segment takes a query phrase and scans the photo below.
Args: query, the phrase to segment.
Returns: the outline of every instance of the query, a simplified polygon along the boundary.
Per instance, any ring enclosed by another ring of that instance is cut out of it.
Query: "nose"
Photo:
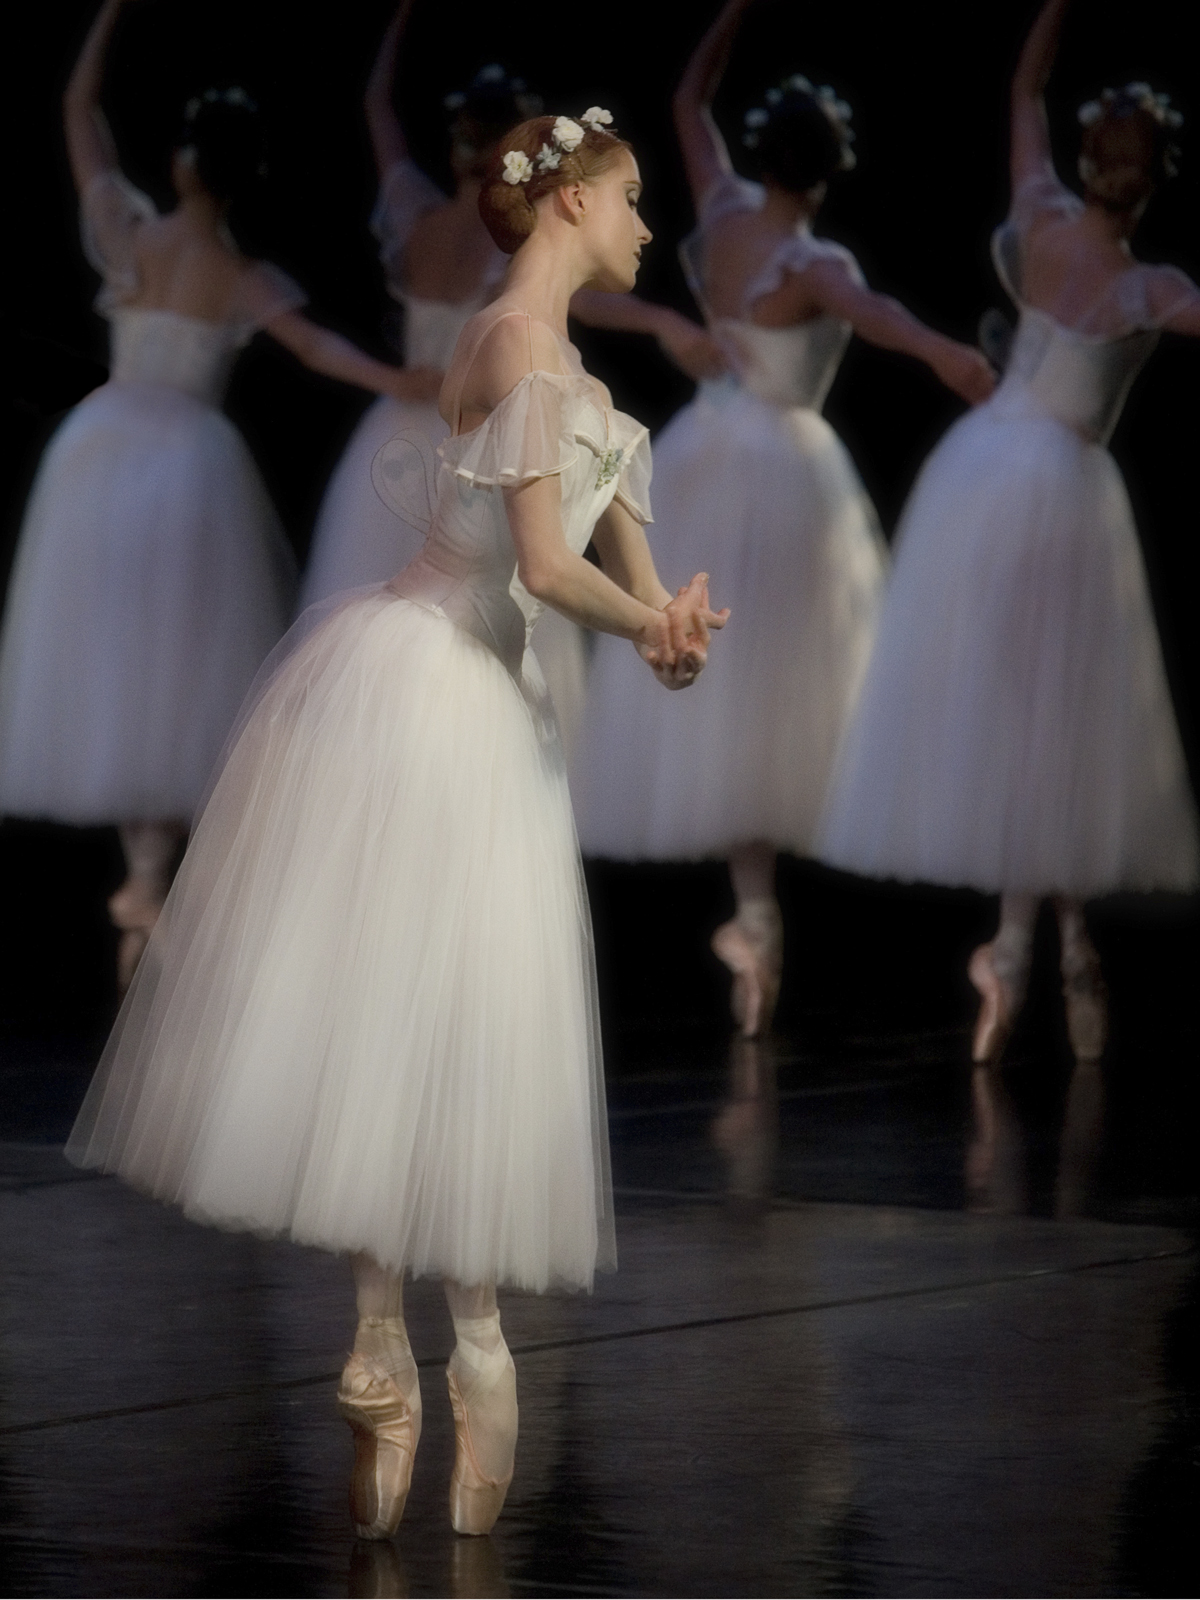
[[[639,225],[640,223],[638,238],[640,244],[645,245],[652,241],[653,235],[639,217]]]

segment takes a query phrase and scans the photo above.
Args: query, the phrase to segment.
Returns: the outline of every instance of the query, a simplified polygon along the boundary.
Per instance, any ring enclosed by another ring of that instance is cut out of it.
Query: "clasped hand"
[[[692,683],[705,665],[711,630],[721,630],[730,615],[729,608],[714,613],[709,604],[708,573],[698,573],[656,616],[659,620],[646,631],[654,636],[637,641],[636,647],[662,684],[669,689],[680,689]]]

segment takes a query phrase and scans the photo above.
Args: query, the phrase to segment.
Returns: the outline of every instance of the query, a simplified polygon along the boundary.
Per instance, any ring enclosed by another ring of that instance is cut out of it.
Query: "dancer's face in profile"
[[[613,292],[626,292],[634,288],[642,249],[653,237],[638,213],[642,184],[637,163],[631,152],[623,149],[614,165],[585,186],[585,202],[580,219],[587,248],[595,267],[587,287]]]

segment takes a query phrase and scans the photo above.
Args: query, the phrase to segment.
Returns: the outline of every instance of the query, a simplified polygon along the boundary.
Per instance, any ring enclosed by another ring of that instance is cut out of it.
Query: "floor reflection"
[[[448,1549],[443,1593],[452,1600],[508,1600],[511,1594],[497,1547],[491,1537],[471,1538],[454,1536]],[[356,1540],[351,1551],[347,1581],[347,1593],[351,1600],[406,1600],[415,1592],[411,1576],[400,1549],[395,1542]]]
[[[776,1063],[770,1042],[735,1037],[730,1046],[728,1097],[711,1123],[711,1139],[725,1160],[725,1192],[730,1211],[749,1217],[758,1216],[774,1194],[779,1150],[779,1107]]]
[[[1023,1215],[1030,1212],[1029,1139],[1007,1081],[1003,1067],[977,1064],[971,1070],[972,1119],[963,1166],[967,1210],[1005,1216]],[[1106,1092],[1102,1068],[1098,1061],[1087,1060],[1076,1063],[1068,1086],[1058,1144],[1053,1190],[1053,1214],[1061,1220],[1089,1215],[1095,1199],[1105,1127]]]

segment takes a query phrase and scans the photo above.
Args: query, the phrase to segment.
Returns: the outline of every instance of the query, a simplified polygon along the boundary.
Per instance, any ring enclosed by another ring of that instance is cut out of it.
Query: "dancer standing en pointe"
[[[218,409],[237,353],[262,328],[318,372],[383,393],[406,394],[412,377],[373,359],[298,314],[303,292],[276,267],[244,258],[228,230],[229,213],[252,194],[263,146],[254,105],[241,90],[210,91],[189,104],[171,169],[179,204],[166,216],[124,176],[100,102],[105,57],[125,0],[108,0],[97,14],[67,88],[64,105],[68,154],[81,205],[85,252],[104,280],[97,306],[111,327],[112,378],[73,410],[46,449],[27,508],[0,641],[0,812],[82,825],[118,824],[128,876],[109,904],[121,937],[118,980],[126,986],[160,910],[173,860],[236,713],[259,666],[288,623],[295,573],[277,518],[244,443]]]
[[[429,391],[403,402],[383,395],[366,411],[333,473],[317,519],[312,549],[301,587],[300,610],[354,586],[384,581],[418,553],[425,534],[404,521],[372,487],[372,464],[381,448],[403,431],[415,430],[435,449],[448,433],[437,407],[437,392],[463,326],[498,293],[508,263],[482,223],[477,199],[497,141],[515,125],[541,112],[541,99],[496,63],[483,67],[465,90],[446,96],[455,191],[449,196],[413,161],[394,103],[395,82],[414,0],[403,0],[385,33],[366,89],[365,110],[379,177],[379,194],[371,225],[379,243],[388,292],[403,310],[404,363]],[[554,702],[565,748],[570,752],[577,734],[585,686],[584,632],[559,614],[550,610],[540,622],[534,647]]]
[[[1129,244],[1150,197],[1173,170],[1172,130],[1179,117],[1142,82],[1106,92],[1080,111],[1082,200],[1060,182],[1053,167],[1043,98],[1069,0],[1049,0],[1026,40],[1012,85],[1011,210],[993,241],[997,269],[1021,315],[1006,373],[991,403],[955,425],[924,466],[899,526],[897,560],[872,661],[822,829],[821,854],[831,863],[867,874],[974,887],[1002,895],[999,931],[971,957],[969,972],[982,1000],[972,1051],[977,1063],[997,1060],[1025,996],[1035,916],[1043,897],[1057,903],[1067,1021],[1076,1059],[1097,1060],[1106,1039],[1106,997],[1082,902],[1113,890],[1191,889],[1198,873],[1196,816],[1165,678],[1132,512],[1118,468],[1105,448],[1132,382],[1164,329],[1200,336],[1200,290],[1178,269],[1137,263]]]
[[[893,300],[868,290],[849,251],[811,232],[829,183],[852,163],[847,106],[799,77],[789,79],[747,117],[746,151],[759,181],[738,177],[710,109],[748,1],[730,0],[696,48],[674,98],[675,118],[700,226],[682,247],[689,281],[730,370],[726,378],[705,383],[656,443],[656,561],[670,580],[682,575],[695,551],[719,561],[736,613],[754,617],[753,627],[736,633],[680,718],[663,718],[609,641],[600,640],[590,675],[584,742],[572,781],[584,852],[621,859],[727,858],[737,914],[714,934],[713,948],[734,974],[733,1011],[744,1034],[751,1037],[770,1026],[782,964],[782,926],[774,885],[777,850],[809,854],[836,747],[866,664],[883,580],[884,551],[873,509],[845,448],[819,413],[851,333],[919,358],[962,397],[976,401],[991,391],[991,375],[980,353],[931,331]]]
[[[529,637],[543,605],[627,641],[667,688],[689,685],[704,664],[713,614],[702,573],[673,601],[658,581],[644,536],[650,463],[646,428],[615,410],[565,337],[568,300],[577,287],[630,290],[648,233],[636,212],[641,185],[631,148],[607,130],[608,114],[595,107],[579,119],[539,117],[512,130],[484,179],[479,206],[494,239],[514,257],[502,294],[463,329],[442,393],[446,423],[429,534],[421,553],[392,580],[305,619],[245,712],[67,1148],[73,1161],[113,1172],[200,1220],[353,1254],[360,1323],[338,1398],[357,1439],[351,1514],[361,1536],[389,1537],[403,1512],[421,1423],[419,1386],[402,1316],[402,1274],[441,1276],[458,1336],[447,1374],[457,1439],[450,1514],[460,1533],[486,1533],[499,1513],[513,1470],[517,1414],[514,1368],[500,1329],[495,1286],[586,1288],[615,1252],[589,921],[560,745]],[[592,538],[606,572],[581,556]]]

